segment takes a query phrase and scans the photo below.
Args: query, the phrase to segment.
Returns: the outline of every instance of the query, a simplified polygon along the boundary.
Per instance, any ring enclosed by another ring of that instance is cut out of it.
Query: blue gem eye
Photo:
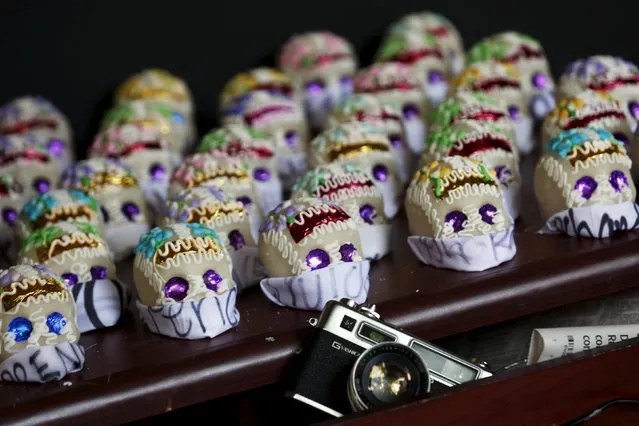
[[[23,342],[28,340],[33,330],[32,323],[27,318],[21,317],[16,317],[9,323],[8,330],[9,332],[14,333],[16,342]]]
[[[60,335],[62,331],[63,331],[67,324],[66,320],[62,314],[58,312],[53,312],[47,316],[46,322],[49,332],[56,333],[54,334]]]
[[[176,124],[184,124],[185,120],[184,116],[181,114],[177,112],[173,112],[172,115],[172,122]]]

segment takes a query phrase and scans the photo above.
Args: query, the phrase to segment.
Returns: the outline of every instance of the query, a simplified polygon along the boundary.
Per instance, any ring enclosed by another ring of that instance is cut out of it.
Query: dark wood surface
[[[318,424],[322,426],[374,426],[388,424],[447,426],[482,425],[501,426],[531,426],[562,425],[586,415],[599,406],[615,399],[639,399],[639,369],[635,368],[639,353],[639,341],[634,339],[620,344],[543,363],[497,375],[489,379],[454,388],[448,394],[385,410],[372,411]],[[619,404],[604,410],[585,425],[639,425],[639,404]]]
[[[89,333],[81,338],[87,357],[85,370],[58,383],[38,385],[0,384],[0,407],[2,424],[19,424],[26,421],[40,425],[63,424],[70,420],[80,422],[119,423],[145,417],[279,381],[284,377],[295,352],[309,331],[307,320],[318,313],[280,308],[268,302],[256,288],[239,297],[241,320],[237,328],[211,340],[191,341],[176,340],[151,334],[132,318],[114,328]],[[519,250],[515,259],[497,268],[479,273],[465,273],[436,269],[419,264],[405,243],[406,223],[402,217],[396,219],[392,254],[372,267],[369,301],[377,304],[382,317],[426,339],[434,339],[617,291],[637,285],[636,272],[639,267],[639,233],[627,233],[608,240],[580,240],[559,236],[543,236],[536,233],[541,224],[531,189],[532,162],[529,158],[523,165],[526,182],[524,213],[517,226],[516,241]]]

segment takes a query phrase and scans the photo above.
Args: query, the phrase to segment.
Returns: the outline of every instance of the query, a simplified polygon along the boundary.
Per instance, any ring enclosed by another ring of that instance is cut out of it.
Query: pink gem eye
[[[306,89],[308,93],[312,95],[321,93],[324,89],[324,83],[318,80],[313,81],[309,82],[306,85]]]

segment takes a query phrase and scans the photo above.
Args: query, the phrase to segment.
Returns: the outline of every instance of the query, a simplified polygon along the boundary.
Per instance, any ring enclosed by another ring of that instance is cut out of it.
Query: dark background
[[[387,24],[408,13],[429,8],[450,18],[460,30],[467,47],[481,38],[495,32],[514,29],[537,37],[545,48],[556,78],[570,60],[593,54],[615,54],[632,61],[638,61],[637,49],[639,16],[633,1],[594,1],[468,0],[464,1],[374,0],[323,0],[319,1],[287,0],[256,1],[228,0],[101,0],[0,0],[0,103],[24,94],[38,94],[50,99],[68,115],[75,130],[78,153],[83,156],[104,111],[111,103],[112,90],[130,74],[148,67],[162,67],[186,79],[196,99],[198,122],[201,133],[216,125],[218,95],[222,86],[234,73],[263,64],[272,65],[275,53],[293,32],[328,29],[349,39],[356,47],[363,65],[369,64]]]

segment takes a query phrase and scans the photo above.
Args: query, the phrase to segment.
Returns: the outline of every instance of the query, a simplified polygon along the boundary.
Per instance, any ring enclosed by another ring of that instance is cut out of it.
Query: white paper
[[[435,107],[445,100],[448,93],[448,84],[444,81],[436,84],[426,84],[425,87],[428,100],[432,107]]]
[[[376,260],[381,258],[390,252],[391,244],[391,225],[386,224],[372,225],[365,224],[358,227],[359,234],[364,258],[370,260]]]
[[[294,185],[298,177],[306,173],[307,169],[307,153],[296,153],[294,154],[282,154],[277,156],[280,179],[284,188],[289,188]]]
[[[423,151],[425,146],[426,130],[426,126],[422,119],[415,117],[409,120],[403,120],[407,142],[410,149],[414,155],[419,156]]]
[[[362,303],[366,301],[370,284],[369,277],[370,261],[362,261],[336,264],[336,265],[314,271],[308,272],[298,276],[282,277],[275,277],[263,279],[260,283],[261,288],[265,296],[272,302],[278,305],[291,307],[300,309],[321,311],[329,300],[339,300],[343,298],[349,298],[358,303]]]
[[[381,192],[384,204],[384,213],[388,219],[392,219],[398,214],[400,206],[398,201],[401,197],[401,186],[398,180],[393,176],[389,176],[389,178],[384,182],[375,181],[375,184]]]
[[[166,201],[169,185],[168,178],[166,181],[156,182],[149,182],[151,181],[142,182],[142,187],[143,193],[148,205],[151,207],[155,217],[161,216],[164,212],[165,206],[165,199]]]
[[[114,257],[114,261],[118,262],[132,255],[141,235],[150,230],[150,226],[146,223],[123,223],[125,224],[105,225],[105,237]]]
[[[552,93],[545,92],[539,93],[533,96],[530,103],[530,108],[531,114],[535,121],[542,121],[545,117],[555,106],[555,99]]]
[[[259,259],[259,253],[257,247],[246,247],[246,246],[239,250],[231,250],[230,255],[232,259],[233,267],[233,279],[236,283],[240,294],[244,289],[257,284],[267,275],[265,270]]]
[[[639,337],[639,324],[633,325],[618,325],[583,327],[533,329],[527,360],[528,365],[553,359],[603,346],[637,337]]]
[[[482,271],[499,265],[512,259],[516,253],[516,248],[514,238],[514,225],[507,230],[479,236],[450,238],[437,238],[418,236],[408,236],[408,244],[419,260],[428,265],[441,268],[447,268],[462,271]]]
[[[97,329],[109,327],[116,324],[126,309],[130,297],[127,293],[127,289],[123,284],[116,280],[102,279],[104,280],[94,280],[75,284],[68,288],[72,293],[77,305],[77,316],[78,326],[81,333],[88,332]]]
[[[80,344],[68,342],[50,346],[30,347],[13,355],[0,364],[0,382],[20,382],[43,383],[60,380],[69,374],[82,370],[85,360],[84,348]]]
[[[283,192],[282,183],[278,175],[272,175],[268,181],[264,182],[255,181],[255,188],[259,198],[259,202],[263,212],[269,212],[282,202],[283,198]]]
[[[620,232],[634,230],[639,227],[639,206],[632,202],[627,202],[623,203],[610,205],[593,205],[585,207],[576,208],[572,208],[556,214],[549,218],[539,233],[544,234],[554,234],[565,233],[573,237],[606,238],[616,232]]]
[[[530,117],[526,116],[521,116],[516,120],[514,121],[515,127],[515,133],[517,145],[519,150],[520,154],[525,155],[531,153],[534,147],[533,128],[533,121]]]
[[[393,151],[398,164],[398,173],[401,181],[404,185],[409,182],[412,176],[412,172],[415,170],[417,161],[408,147],[404,144],[400,144],[399,147],[393,147]]]
[[[146,306],[136,299],[136,304],[142,321],[146,324],[151,332],[174,338],[194,340],[195,339],[212,338],[234,327],[239,323],[240,317],[239,312],[236,307],[237,289],[233,288],[220,296],[206,297],[199,300],[180,302],[158,306]]]
[[[506,210],[514,220],[518,219],[520,215],[521,203],[521,185],[513,185],[508,188],[501,188],[504,200],[505,208]]]

